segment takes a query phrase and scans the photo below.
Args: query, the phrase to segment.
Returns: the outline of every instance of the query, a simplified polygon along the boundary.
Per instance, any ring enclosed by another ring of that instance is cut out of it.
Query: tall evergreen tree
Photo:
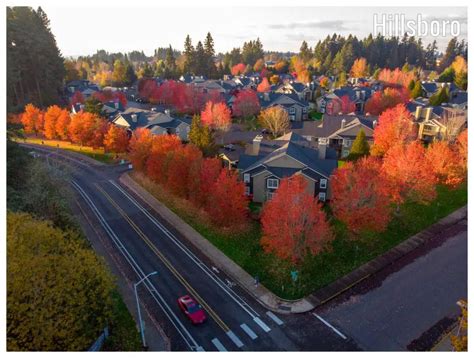
[[[211,32],[208,32],[204,43],[204,51],[206,59],[206,64],[207,70],[206,74],[208,78],[216,78],[217,76],[217,71],[214,60],[215,54],[214,45],[214,41],[210,33]]]
[[[185,74],[188,73],[193,72],[194,68],[195,60],[195,51],[193,45],[192,46],[192,41],[189,35],[186,36],[184,47],[184,56],[185,58],[184,63],[183,70]]]
[[[40,7],[36,11],[29,7],[7,7],[7,111],[20,111],[24,105],[30,102],[42,107],[58,103],[63,80],[65,76],[64,60],[56,44],[55,38],[50,29],[49,21],[44,11]]]
[[[370,146],[366,138],[366,135],[363,129],[360,129],[353,143],[349,154],[347,158],[347,160],[356,160],[364,156],[365,156],[369,155],[370,151]]]

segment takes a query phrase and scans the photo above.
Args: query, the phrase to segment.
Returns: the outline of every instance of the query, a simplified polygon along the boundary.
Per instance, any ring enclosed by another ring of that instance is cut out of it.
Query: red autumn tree
[[[173,153],[172,157],[167,166],[167,182],[166,186],[173,194],[186,199],[189,197],[189,184],[194,178],[191,177],[191,167],[199,163],[202,159],[202,153],[198,148],[191,144],[187,145],[180,145]]]
[[[416,135],[410,113],[403,104],[400,104],[395,107],[387,110],[380,115],[373,134],[374,140],[374,144],[371,149],[371,154],[380,156],[383,155],[393,146],[410,142],[416,138]]]
[[[169,167],[170,163],[174,160],[174,155],[182,146],[181,140],[176,135],[160,135],[158,136],[152,136],[151,145],[147,150],[146,171],[149,177],[156,182],[162,185],[166,185],[168,181]]]
[[[418,141],[414,141],[406,145],[399,144],[390,148],[385,155],[383,159],[383,170],[390,181],[392,189],[391,191],[394,202],[400,204],[408,201],[426,204],[432,201],[436,198],[436,187],[437,179],[432,166],[430,162],[427,158],[425,149]]]
[[[378,115],[384,111],[388,109],[392,108],[400,104],[404,104],[408,102],[410,98],[410,94],[406,88],[386,88],[382,91],[375,92],[373,96],[366,102],[365,108],[365,112],[374,115]]]
[[[151,149],[153,140],[153,136],[149,130],[144,128],[137,128],[133,133],[130,139],[129,144],[129,158],[135,170],[143,172],[145,169],[145,165],[148,158],[150,154]]]
[[[70,103],[73,105],[80,104],[84,104],[85,100],[83,95],[80,91],[76,91],[73,95],[70,100]]]
[[[344,114],[354,113],[356,109],[355,103],[352,101],[350,99],[348,95],[343,95],[339,101],[340,107],[340,112],[342,112]]]
[[[70,124],[71,120],[71,118],[70,113],[66,110],[62,110],[62,111],[56,122],[55,129],[57,135],[59,139],[64,140],[68,140],[69,138],[68,128]]]
[[[54,139],[58,137],[58,135],[56,129],[56,125],[59,118],[62,115],[63,111],[59,106],[54,105],[49,107],[48,108],[44,115],[44,134],[46,138],[50,139]]]
[[[455,188],[466,179],[465,178],[462,161],[454,146],[445,141],[436,141],[430,145],[427,150],[426,155],[437,177],[439,183]]]
[[[33,133],[37,134],[42,132],[43,128],[44,118],[43,120],[44,114],[40,109],[36,107],[32,104],[25,105],[25,109],[21,116],[21,122],[23,125],[25,132],[29,134]]]
[[[104,146],[104,140],[107,133],[111,125],[107,121],[100,117],[96,116],[93,125],[91,139],[87,144],[93,147],[94,148],[99,148]]]
[[[263,235],[261,241],[262,246],[266,252],[271,252],[283,259],[288,259],[295,263],[301,263],[308,254],[316,255],[325,249],[335,237],[326,218],[325,214],[316,198],[307,191],[307,181],[300,175],[295,175],[282,180],[273,198],[264,205],[261,218]]]
[[[214,103],[210,101],[206,103],[205,109],[201,113],[201,120],[203,124],[215,130],[226,131],[230,128],[231,122],[231,114],[229,109],[225,103]]]
[[[246,69],[246,65],[242,63],[241,63],[234,65],[231,69],[231,73],[233,76],[237,76],[242,74],[244,73]]]
[[[155,80],[151,79],[143,78],[138,82],[138,92],[140,97],[143,98],[150,100],[154,95],[158,89],[158,86]]]
[[[239,180],[236,173],[225,168],[223,168],[215,182],[213,183],[209,195],[208,204],[206,210],[214,224],[224,227],[236,227],[245,223],[248,217],[248,200],[244,193],[245,187],[244,183]]]
[[[265,92],[269,92],[271,88],[271,86],[267,78],[265,77],[264,77],[261,82],[257,87],[257,91],[262,93]]]
[[[192,180],[188,184],[189,188],[189,198],[197,207],[207,207],[208,199],[213,186],[219,176],[222,168],[222,164],[220,158],[204,158],[199,164],[199,166],[191,168],[193,175],[191,175]]]
[[[124,107],[128,106],[127,105],[127,99],[124,93],[120,91],[116,91],[114,92],[110,90],[104,90],[102,91],[94,92],[93,97],[103,103],[112,101],[114,102],[118,102]]]
[[[259,113],[260,109],[260,103],[257,94],[252,90],[243,90],[237,94],[232,106],[233,114],[234,116],[239,117],[248,118],[254,116]]]
[[[385,176],[382,171],[382,160],[375,157],[364,157],[355,162],[349,162],[335,171],[330,180],[332,193],[332,199],[330,203],[333,212],[336,218],[345,223],[350,230],[356,233],[367,230],[381,232],[385,230],[391,218],[390,191],[390,186]]]
[[[106,150],[111,152],[118,153],[122,153],[126,152],[128,146],[129,138],[126,129],[113,125],[111,125],[108,130],[104,138],[104,146]]]

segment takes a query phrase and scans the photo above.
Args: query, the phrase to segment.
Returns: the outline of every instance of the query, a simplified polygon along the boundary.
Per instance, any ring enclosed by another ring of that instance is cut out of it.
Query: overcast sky
[[[318,40],[323,39],[329,34],[336,33],[344,35],[353,34],[362,39],[373,31],[374,14],[404,14],[407,20],[417,18],[418,13],[428,20],[436,19],[440,20],[459,21],[461,28],[460,38],[467,39],[467,9],[463,7],[428,8],[424,7],[399,8],[349,7],[271,7],[215,8],[123,8],[62,8],[49,5],[43,7],[51,22],[51,27],[60,49],[65,56],[72,56],[92,54],[99,49],[104,49],[109,52],[128,52],[134,50],[142,50],[150,56],[155,48],[171,45],[178,50],[182,50],[186,34],[190,34],[194,44],[199,40],[203,40],[208,30],[213,35],[216,52],[225,52],[235,47],[240,47],[244,41],[260,38],[266,50],[289,51],[298,51],[301,43],[305,39],[312,48]],[[449,33],[446,37],[438,36],[437,41],[442,52],[451,37]],[[423,38],[424,43],[431,42],[434,37],[428,36]]]

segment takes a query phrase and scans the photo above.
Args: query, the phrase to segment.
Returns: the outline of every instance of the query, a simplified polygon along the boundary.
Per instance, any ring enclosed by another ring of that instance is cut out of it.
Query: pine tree
[[[365,156],[369,155],[370,151],[370,146],[366,138],[366,135],[363,129],[360,129],[353,143],[349,154],[347,158],[347,160],[349,160],[353,161]]]
[[[434,95],[430,97],[429,102],[432,106],[438,106],[444,103],[450,102],[449,101],[449,95],[448,88],[449,87],[445,86],[439,89]]]
[[[166,56],[164,64],[165,66],[165,77],[168,79],[172,79],[176,77],[177,75],[176,63],[173,52],[173,48],[170,44],[169,47],[166,52]]]
[[[137,78],[135,71],[132,64],[129,63],[127,66],[125,76],[125,84],[129,86],[133,85],[136,82]]]
[[[211,32],[208,32],[204,43],[204,51],[206,58],[206,64],[207,70],[206,75],[210,78],[216,78],[217,76],[217,70],[214,61],[215,52],[214,47],[214,41],[210,33]]]
[[[189,35],[186,36],[184,47],[184,55],[185,59],[183,69],[185,74],[188,73],[193,72],[195,60],[195,53],[194,48],[192,44],[192,41]]]

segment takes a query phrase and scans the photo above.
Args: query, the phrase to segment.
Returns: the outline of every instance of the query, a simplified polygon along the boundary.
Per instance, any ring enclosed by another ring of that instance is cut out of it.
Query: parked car
[[[206,320],[206,316],[204,311],[200,305],[189,295],[186,295],[178,298],[178,305],[181,310],[188,318],[193,324],[201,324]]]

